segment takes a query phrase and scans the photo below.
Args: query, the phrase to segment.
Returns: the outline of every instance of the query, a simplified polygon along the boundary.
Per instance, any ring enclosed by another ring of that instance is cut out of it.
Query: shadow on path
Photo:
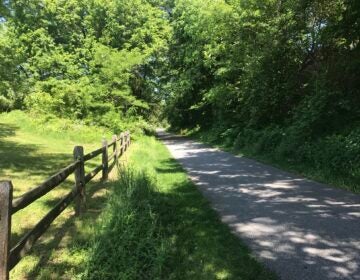
[[[229,225],[250,247],[260,260],[280,275],[281,279],[292,279],[296,280],[313,279],[319,280],[326,279],[360,279],[360,196],[305,179],[243,157],[236,156],[206,146],[184,138],[160,132],[159,137],[166,145],[172,154],[183,166],[187,171],[189,175],[213,206],[220,214],[223,221]]]

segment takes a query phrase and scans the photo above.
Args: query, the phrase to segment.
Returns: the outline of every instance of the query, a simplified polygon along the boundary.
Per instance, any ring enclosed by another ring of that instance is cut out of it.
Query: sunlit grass
[[[37,243],[33,249],[11,272],[11,279],[111,279],[105,275],[116,275],[117,279],[270,279],[274,276],[264,269],[252,256],[250,251],[232,234],[227,226],[221,223],[217,215],[193,184],[189,180],[185,172],[171,156],[165,147],[153,137],[139,137],[132,145],[120,162],[138,171],[136,174],[145,174],[153,186],[143,198],[145,208],[139,210],[132,226],[119,231],[119,227],[106,227],[111,217],[118,221],[125,221],[132,218],[134,211],[126,196],[121,198],[128,206],[126,212],[119,196],[124,188],[123,182],[115,180],[117,176],[114,172],[109,183],[95,183],[87,185],[87,211],[80,217],[74,217],[73,207],[66,209]],[[0,180],[11,179],[14,184],[16,197],[42,182],[56,171],[71,162],[73,146],[83,143],[86,153],[99,147],[102,134],[95,142],[93,133],[86,139],[86,132],[82,136],[82,143],[73,140],[76,135],[66,135],[74,132],[51,133],[46,134],[44,129],[33,127],[33,123],[18,119],[15,115],[0,115],[0,124],[2,128],[0,135]],[[73,185],[73,175],[68,181],[25,209],[14,215],[12,231],[13,244],[39,221]],[[107,243],[108,247],[100,243],[107,230],[112,230],[110,235],[113,239]],[[89,164],[91,169],[100,162],[99,158]],[[149,187],[146,180],[139,190]],[[85,274],[94,270],[98,273]],[[101,254],[95,248],[102,248]],[[126,250],[129,246],[134,249]]]
[[[263,268],[253,257],[251,253],[241,241],[231,233],[229,228],[220,221],[218,216],[187,176],[185,172],[171,156],[165,147],[153,138],[145,137],[138,140],[131,148],[129,156],[129,162],[130,170],[124,169],[122,179],[114,184],[115,190],[100,223],[96,226],[97,230],[93,242],[83,278],[92,280],[103,279],[235,279],[275,279],[274,275]]]
[[[81,141],[75,141],[75,133],[67,131],[53,131],[47,133],[46,127],[37,126],[35,122],[27,115],[21,112],[16,112],[8,114],[0,114],[0,180],[11,180],[14,186],[14,198],[18,197],[32,188],[38,185],[52,175],[72,162],[73,158],[72,152],[75,145],[84,145],[85,153],[101,147],[102,131],[98,132],[98,136],[95,142],[96,129],[90,133],[89,127],[81,136]],[[83,226],[74,224],[73,213],[73,208],[69,207],[54,223],[47,234],[41,239],[35,247],[32,254],[25,257],[11,272],[12,279],[32,279],[33,275],[43,270],[42,265],[45,259],[52,260],[62,263],[68,254],[66,246],[53,254],[52,248],[61,243],[68,244],[65,237],[70,227],[79,228]],[[74,179],[72,175],[65,182],[29,206],[12,216],[12,246],[43,217],[48,211],[52,209],[59,199],[69,192],[74,183]],[[88,171],[101,162],[100,156],[86,165]],[[103,192],[100,197],[104,196]],[[50,279],[46,277],[42,279]]]

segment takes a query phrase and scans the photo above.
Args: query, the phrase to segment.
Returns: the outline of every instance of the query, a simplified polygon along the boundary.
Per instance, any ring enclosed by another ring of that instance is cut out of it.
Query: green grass
[[[216,213],[188,178],[186,174],[163,145],[151,137],[139,137],[120,161],[131,169],[122,168],[119,181],[115,173],[107,183],[95,182],[86,186],[87,210],[81,217],[74,217],[73,207],[69,207],[55,221],[44,236],[39,240],[31,251],[11,272],[11,279],[195,279],[273,279],[274,275],[263,268],[254,258],[249,250],[232,234],[227,226],[221,223]],[[72,150],[74,145],[83,144],[87,152],[99,147],[104,131],[81,126],[78,131],[71,125],[58,131],[42,121],[29,119],[28,115],[20,112],[0,115],[0,180],[10,179],[14,182],[15,198],[40,183],[59,169],[72,161]],[[60,198],[69,191],[73,184],[73,178],[69,178],[65,183],[31,205],[13,216],[12,239],[13,244],[53,207]],[[99,163],[99,159],[89,163],[88,169]],[[59,128],[61,121],[50,120]]]
[[[21,195],[73,161],[72,151],[75,145],[83,145],[86,153],[100,147],[102,136],[110,136],[102,130],[86,127],[69,127],[61,129],[61,122],[53,120],[49,123],[43,123],[22,112],[18,111],[7,114],[0,114],[0,180],[12,180],[14,187],[14,198]],[[71,236],[78,238],[89,233],[88,227],[84,225],[86,218],[75,220],[73,216],[74,211],[71,206],[57,219],[47,233],[39,241],[32,252],[21,261],[11,272],[12,279],[34,279],[36,275],[41,275],[50,271],[54,279],[59,279],[58,275],[64,275],[67,269],[67,262],[76,264],[81,255],[73,256],[71,252]],[[43,197],[24,209],[15,214],[12,218],[12,246],[43,217],[65,194],[69,192],[74,183],[72,175],[65,182]],[[101,208],[106,192],[101,184],[88,184],[88,196],[95,198],[89,200],[89,210]],[[100,163],[100,157],[86,164],[88,170]],[[92,220],[99,214],[95,211],[89,213]],[[50,279],[48,276],[44,277],[37,276],[41,279]],[[56,247],[61,248],[57,250],[51,250]],[[51,123],[55,126],[49,127]],[[80,140],[76,140],[78,135]]]
[[[123,170],[120,181],[116,183],[114,192],[99,224],[89,254],[83,279],[238,279],[275,279],[274,275],[263,268],[253,257],[248,249],[244,246],[240,240],[231,233],[229,228],[220,221],[218,216],[201,194],[188,178],[185,172],[171,156],[166,148],[152,137],[142,137],[131,148],[129,158],[130,170]]]

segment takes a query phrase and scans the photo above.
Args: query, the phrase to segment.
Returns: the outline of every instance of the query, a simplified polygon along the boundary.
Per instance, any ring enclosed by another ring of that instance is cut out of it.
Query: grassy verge
[[[283,155],[278,151],[277,147],[269,148],[263,148],[267,145],[271,146],[271,141],[266,142],[266,140],[260,138],[251,140],[248,145],[243,145],[240,149],[232,138],[222,137],[212,131],[198,131],[200,130],[188,131],[185,130],[180,132],[182,134],[204,143],[221,149],[234,154],[242,155],[293,173],[330,185],[334,187],[344,189],[356,193],[360,193],[360,169],[354,165],[354,168],[349,168],[346,173],[340,170],[340,163],[338,169],[333,167],[336,163],[335,159],[341,158],[341,152],[335,150],[326,155],[327,161],[322,158],[316,161],[316,156],[314,156],[313,162],[299,160],[291,155]],[[336,160],[345,163],[346,158],[343,160]],[[331,160],[332,153],[334,160]],[[299,144],[298,149],[302,148]]]
[[[274,275],[264,269],[252,256],[248,249],[232,234],[227,226],[221,223],[217,215],[193,184],[189,180],[180,166],[170,155],[166,148],[153,138],[145,137],[134,143],[130,151],[129,162],[136,171],[129,171],[123,170],[120,181],[116,184],[114,192],[97,228],[82,277],[84,279],[242,279],[273,279]]]
[[[261,279],[272,279],[274,276],[263,268],[252,256],[248,249],[236,237],[231,234],[229,228],[220,222],[217,215],[190,181],[179,165],[173,160],[164,146],[153,138],[144,136],[134,143],[122,161],[139,171],[128,171],[122,170],[120,180],[112,180],[107,183],[95,183],[87,185],[87,210],[82,217],[74,217],[72,207],[68,208],[54,223],[33,249],[11,272],[11,279]],[[86,152],[98,148],[103,131],[80,126],[78,131],[72,126],[57,132],[47,125],[42,126],[35,120],[29,120],[27,115],[20,112],[0,115],[0,180],[11,179],[15,187],[15,197],[20,195],[72,161],[72,150],[75,145],[84,144]],[[13,244],[56,204],[59,198],[69,191],[74,182],[72,177],[62,185],[13,217],[12,240]],[[100,162],[94,160],[87,168],[91,168]],[[78,142],[76,136],[81,134]]]
[[[12,112],[8,114],[0,114],[0,180],[12,180],[14,187],[14,198],[19,196],[40,183],[60,169],[72,162],[72,153],[74,145],[83,145],[86,153],[101,146],[101,136],[111,136],[104,131],[83,126],[72,127],[68,124],[66,128],[62,128],[61,120],[57,124],[52,120],[54,127],[50,128],[51,123],[40,125],[39,121],[22,112]],[[85,255],[72,249],[77,246],[77,242],[83,243],[92,232],[87,224],[87,219],[94,220],[98,215],[98,210],[102,208],[106,195],[104,184],[88,184],[89,210],[87,215],[81,219],[74,219],[72,206],[68,208],[54,223],[46,234],[38,242],[31,254],[27,255],[11,272],[11,279],[59,279],[68,275],[68,271],[76,269],[76,266]],[[12,241],[13,245],[43,217],[57,202],[61,198],[69,192],[74,182],[71,175],[69,179],[48,194],[14,215],[12,223]],[[100,157],[88,163],[87,169],[91,169],[100,163]]]

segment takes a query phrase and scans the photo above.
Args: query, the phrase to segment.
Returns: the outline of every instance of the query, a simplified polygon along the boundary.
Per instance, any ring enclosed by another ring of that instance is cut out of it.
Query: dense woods
[[[237,147],[295,163],[304,163],[313,169],[326,167],[331,174],[335,171],[350,177],[358,176],[360,161],[360,49],[359,45],[360,23],[360,2],[356,0],[303,1],[297,0],[137,0],[126,1],[81,0],[12,0],[2,2],[0,32],[0,110],[25,109],[37,114],[106,126],[113,130],[144,128],[164,117],[173,128],[206,133],[213,139]]]
[[[217,0],[213,1],[197,0],[178,0],[171,16],[173,32],[168,54],[169,75],[167,84],[169,91],[167,114],[170,123],[176,128],[189,128],[194,131],[207,132],[208,138],[239,148],[248,150],[250,154],[268,154],[271,158],[295,164],[302,164],[313,170],[324,169],[330,174],[342,174],[346,178],[359,178],[360,156],[360,49],[360,1],[352,0],[305,1],[301,0]]]

